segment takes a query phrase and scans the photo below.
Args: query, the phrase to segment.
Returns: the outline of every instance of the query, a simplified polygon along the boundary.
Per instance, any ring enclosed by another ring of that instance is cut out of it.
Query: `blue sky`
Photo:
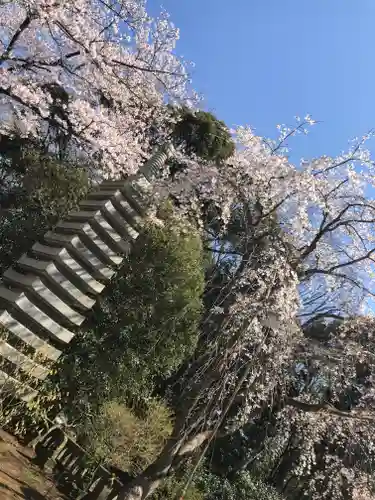
[[[162,5],[171,15],[173,21],[181,30],[181,38],[176,51],[196,64],[192,75],[195,88],[205,96],[204,107],[213,112],[229,125],[250,124],[261,135],[273,135],[277,123],[293,123],[293,116],[310,113],[315,119],[322,121],[309,136],[295,139],[294,155],[309,157],[324,154],[336,154],[347,147],[347,139],[364,134],[375,125],[375,0],[163,0]],[[152,13],[161,4],[161,0],[148,0]]]

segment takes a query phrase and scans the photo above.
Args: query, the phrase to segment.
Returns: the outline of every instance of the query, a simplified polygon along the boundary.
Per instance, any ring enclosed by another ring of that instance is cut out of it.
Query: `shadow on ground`
[[[25,500],[48,500],[48,498],[35,490],[35,489],[28,487],[22,487],[21,489]]]
[[[12,495],[13,499],[34,500],[48,500],[48,497],[39,493],[39,492],[32,488],[22,486],[19,491],[17,491],[8,485],[0,482],[0,491],[7,492]]]
[[[52,481],[52,477],[40,470],[32,464],[33,450],[23,446],[12,437],[0,430],[0,500],[62,500],[66,497],[58,491]]]

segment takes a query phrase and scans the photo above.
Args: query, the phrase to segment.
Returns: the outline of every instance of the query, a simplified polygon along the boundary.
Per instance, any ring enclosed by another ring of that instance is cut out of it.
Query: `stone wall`
[[[56,484],[61,491],[65,493],[71,498],[76,498],[80,500],[113,500],[117,499],[118,494],[124,483],[119,474],[127,474],[121,471],[117,474],[105,467],[100,465],[95,468],[89,466],[90,462],[89,457],[83,448],[65,434],[62,428],[58,426],[53,426],[42,434],[34,441],[33,445],[35,452],[34,464],[43,469],[47,467],[51,470]]]
[[[2,394],[13,393],[27,402],[36,395],[37,382],[43,380],[49,373],[47,366],[58,359],[65,347],[74,337],[77,330],[85,320],[85,316],[116,271],[131,248],[141,229],[143,219],[152,201],[152,182],[160,173],[169,155],[169,148],[163,148],[133,176],[124,181],[105,181],[80,204],[79,210],[70,212],[67,217],[58,223],[55,228],[44,235],[44,240],[33,245],[29,252],[21,257],[14,266],[4,273],[0,282],[0,325],[3,331],[0,340],[0,390]]]

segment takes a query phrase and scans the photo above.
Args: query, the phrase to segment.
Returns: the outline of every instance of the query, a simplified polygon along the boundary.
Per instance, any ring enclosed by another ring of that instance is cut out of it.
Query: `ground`
[[[64,500],[64,496],[58,493],[51,480],[29,461],[33,456],[33,451],[29,448],[24,447],[11,436],[0,430],[0,500]]]

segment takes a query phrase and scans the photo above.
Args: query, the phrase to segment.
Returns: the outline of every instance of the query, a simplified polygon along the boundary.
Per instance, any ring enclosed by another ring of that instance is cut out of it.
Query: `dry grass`
[[[110,463],[133,474],[139,473],[156,458],[172,431],[172,423],[170,411],[161,403],[156,401],[151,402],[143,418],[137,417],[131,409],[115,401],[103,405],[97,421],[93,425],[88,434],[88,441],[90,445],[92,454],[98,460],[105,463]]]

